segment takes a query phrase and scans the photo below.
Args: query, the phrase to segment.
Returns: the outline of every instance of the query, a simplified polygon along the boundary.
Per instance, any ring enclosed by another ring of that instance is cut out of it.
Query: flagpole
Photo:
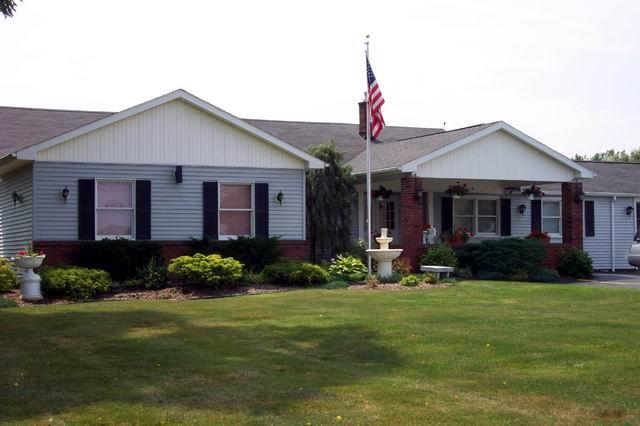
[[[371,183],[371,154],[370,150],[371,140],[371,121],[370,112],[369,95],[368,90],[365,92],[366,110],[366,146],[367,168],[366,180],[367,192],[367,239],[368,249],[372,249],[372,227],[371,218],[372,202],[371,198],[372,194]],[[372,257],[368,254],[367,258],[368,272],[370,277],[372,273]],[[366,35],[366,55],[367,61],[369,54],[369,35]]]

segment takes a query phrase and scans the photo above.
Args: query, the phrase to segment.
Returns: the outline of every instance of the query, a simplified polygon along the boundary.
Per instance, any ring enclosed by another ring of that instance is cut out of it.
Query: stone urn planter
[[[25,269],[20,281],[20,289],[22,298],[26,300],[39,300],[43,299],[41,292],[41,285],[40,287],[41,280],[40,276],[33,271],[34,268],[38,268],[43,262],[45,258],[45,255],[34,255],[32,256],[23,256],[12,259],[16,267],[23,269]]]

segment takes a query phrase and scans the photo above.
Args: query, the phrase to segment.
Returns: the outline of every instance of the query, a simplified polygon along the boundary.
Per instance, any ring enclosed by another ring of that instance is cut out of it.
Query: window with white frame
[[[251,184],[229,183],[221,183],[219,194],[219,238],[222,239],[234,238],[240,236],[249,236],[253,235],[253,189]]]
[[[556,201],[542,200],[542,231],[551,234],[561,235],[561,201]]]
[[[133,238],[134,232],[134,204],[133,200],[134,192],[133,181],[96,180],[96,239],[124,237],[125,238]]]
[[[453,199],[453,226],[454,230],[460,228],[465,229],[473,233],[475,232],[474,221],[475,223],[474,206],[474,199],[467,198]]]
[[[498,224],[498,216],[497,199],[477,199],[477,234],[497,234]]]
[[[460,228],[465,229],[471,233],[482,234],[489,234],[494,235],[498,233],[498,200],[494,198],[480,198],[476,199],[466,197],[453,200],[453,226],[454,230]]]

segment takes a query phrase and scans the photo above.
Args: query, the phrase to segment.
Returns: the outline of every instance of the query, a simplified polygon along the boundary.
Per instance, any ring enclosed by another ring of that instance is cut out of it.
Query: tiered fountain
[[[381,228],[381,236],[376,238],[376,240],[381,248],[377,249],[370,249],[366,250],[367,254],[371,256],[377,263],[377,274],[379,278],[385,278],[392,275],[392,261],[398,257],[401,253],[403,249],[389,249],[389,245],[393,238],[387,236],[388,228]]]

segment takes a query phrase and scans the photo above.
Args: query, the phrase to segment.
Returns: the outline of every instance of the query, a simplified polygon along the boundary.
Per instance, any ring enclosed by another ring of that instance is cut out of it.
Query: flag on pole
[[[370,111],[371,129],[371,135],[374,139],[378,137],[382,130],[385,124],[381,108],[385,101],[383,97],[379,86],[371,67],[368,56],[366,57],[368,90],[368,95]]]

